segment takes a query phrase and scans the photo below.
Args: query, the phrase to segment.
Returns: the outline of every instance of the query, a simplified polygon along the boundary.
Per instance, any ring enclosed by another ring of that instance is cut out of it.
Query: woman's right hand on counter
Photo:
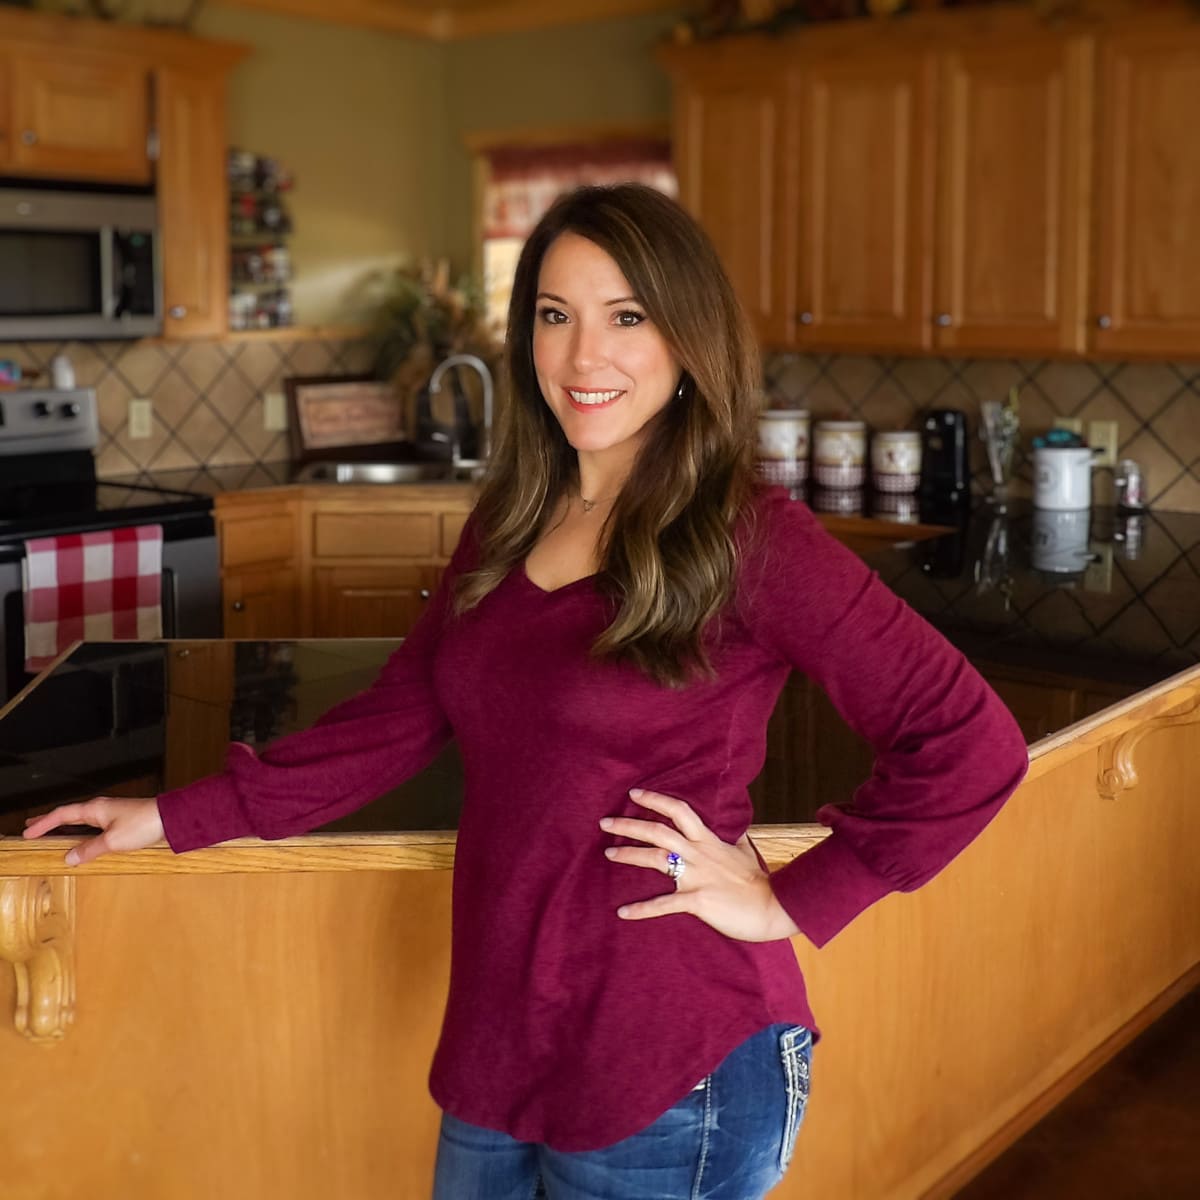
[[[90,825],[103,831],[100,835],[85,840],[71,849],[65,857],[66,864],[74,866],[88,862],[106,853],[142,849],[163,840],[164,832],[156,798],[124,799],[100,796],[82,803],[62,805],[44,814],[27,820],[23,836],[27,839],[37,838],[62,825]]]

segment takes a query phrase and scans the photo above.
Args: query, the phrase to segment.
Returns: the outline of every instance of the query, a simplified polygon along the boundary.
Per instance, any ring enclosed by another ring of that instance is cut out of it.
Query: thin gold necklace
[[[577,487],[577,493],[585,514],[592,512],[598,504],[605,503],[615,499],[615,496],[599,497],[590,500],[584,497]]]

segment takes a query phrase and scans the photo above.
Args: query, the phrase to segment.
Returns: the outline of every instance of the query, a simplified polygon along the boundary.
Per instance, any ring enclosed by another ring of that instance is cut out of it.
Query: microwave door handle
[[[121,298],[118,281],[119,275],[116,260],[116,231],[111,227],[103,227],[100,231],[99,249],[100,255],[100,276],[103,316],[108,320],[118,315],[121,304]]]

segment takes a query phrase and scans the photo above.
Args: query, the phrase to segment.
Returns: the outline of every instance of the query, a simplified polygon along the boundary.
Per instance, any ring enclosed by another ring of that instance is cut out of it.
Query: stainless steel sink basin
[[[397,484],[427,482],[451,482],[474,478],[474,472],[454,469],[449,462],[407,462],[403,463],[373,462],[320,462],[306,464],[296,476],[298,482],[358,484]]]

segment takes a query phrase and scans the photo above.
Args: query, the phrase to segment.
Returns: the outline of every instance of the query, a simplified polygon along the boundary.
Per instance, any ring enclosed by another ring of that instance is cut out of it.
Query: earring
[[[674,395],[675,400],[682,400],[685,390],[685,378],[681,378]]]

